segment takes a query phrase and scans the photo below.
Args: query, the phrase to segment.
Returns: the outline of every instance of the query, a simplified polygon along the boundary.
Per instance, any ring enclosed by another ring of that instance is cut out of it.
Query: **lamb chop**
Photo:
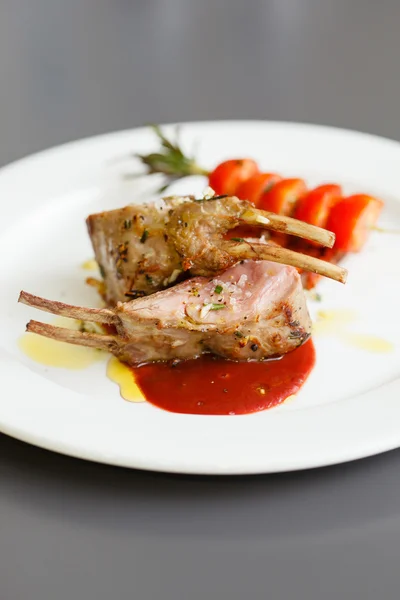
[[[87,220],[88,230],[104,282],[103,295],[108,305],[112,306],[119,302],[147,295],[165,288],[187,276],[198,275],[212,277],[243,259],[267,260],[299,267],[344,282],[346,278],[346,271],[336,265],[268,243],[240,238],[224,239],[225,233],[241,225],[246,225],[286,233],[317,242],[323,246],[332,247],[334,243],[334,235],[327,231],[294,219],[259,210],[250,203],[234,197],[216,196],[197,200],[192,197],[169,197],[152,204],[130,206],[89,216]]]
[[[91,215],[87,219],[88,230],[104,284],[103,296],[108,305],[114,306],[118,301],[125,301],[143,296],[164,288],[177,280],[182,271],[180,258],[173,245],[169,243],[166,225],[169,215],[184,199],[176,198],[169,198],[152,204],[138,205],[130,205],[123,208]]]
[[[230,267],[222,274],[212,278],[201,276],[187,280],[170,288],[145,297],[119,304],[114,308],[97,309],[71,306],[21,292],[19,301],[30,306],[52,313],[86,321],[115,325],[116,335],[93,333],[66,329],[34,321],[28,322],[27,331],[68,343],[105,349],[130,365],[139,365],[153,361],[195,358],[204,353],[213,353],[224,358],[238,361],[261,360],[282,355],[294,349],[307,340],[311,332],[311,323],[299,274],[295,268],[268,261],[247,260]]]

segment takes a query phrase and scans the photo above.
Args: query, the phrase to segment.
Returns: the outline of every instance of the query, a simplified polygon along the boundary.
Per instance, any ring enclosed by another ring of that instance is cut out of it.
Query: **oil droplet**
[[[312,290],[305,290],[306,296],[311,300],[315,302],[321,302],[322,300],[322,295]]]
[[[395,235],[399,235],[400,234],[400,230],[398,229],[383,228],[381,227],[375,226],[371,228],[371,229],[381,233],[391,234]]]
[[[366,334],[350,333],[343,333],[341,336],[346,342],[355,347],[369,352],[380,353],[388,353],[394,350],[394,345],[390,342],[381,338],[371,335]]]
[[[96,260],[94,259],[90,259],[81,264],[81,268],[85,270],[94,271],[98,270],[98,264]]]
[[[131,369],[126,365],[119,361],[116,357],[112,357],[108,363],[107,368],[107,375],[110,380],[118,384],[122,398],[130,402],[144,402],[145,400],[139,388],[135,382],[134,375]]]
[[[48,366],[75,370],[84,369],[88,367],[92,364],[104,358],[107,354],[101,350],[69,344],[41,336],[34,333],[26,333],[18,340],[18,345],[22,352],[35,362]],[[61,317],[57,317],[52,324],[63,327],[78,330],[81,322]]]
[[[341,340],[354,347],[367,351],[377,353],[386,353],[390,352],[394,349],[394,345],[388,341],[373,335],[348,332],[348,326],[356,317],[356,312],[348,309],[334,309],[332,310],[320,310],[317,314],[317,319],[312,328],[313,334],[319,335],[330,334],[336,336]]]
[[[321,335],[335,333],[344,328],[356,318],[356,312],[349,309],[333,309],[331,310],[321,310],[317,312],[317,320],[313,324],[312,329],[313,335]]]

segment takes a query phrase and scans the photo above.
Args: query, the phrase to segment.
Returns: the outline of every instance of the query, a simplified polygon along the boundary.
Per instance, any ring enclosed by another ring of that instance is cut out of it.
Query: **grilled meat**
[[[166,287],[177,280],[182,271],[180,258],[173,245],[169,242],[166,224],[170,212],[183,200],[178,198],[168,198],[157,203],[145,205],[130,205],[123,208],[91,215],[87,219],[88,230],[96,257],[104,283],[104,298],[108,305],[114,305],[119,301],[123,302],[150,294]]]
[[[224,234],[242,224],[289,233],[313,240],[329,246],[333,245],[334,237],[326,231],[293,219],[258,210],[250,203],[234,197],[216,197],[200,200],[172,197],[150,205],[133,206],[89,216],[87,221],[89,233],[105,284],[105,300],[110,305],[149,294],[166,287],[187,275],[214,276],[243,259],[257,260],[262,259],[301,267],[344,281],[346,276],[344,270],[320,260],[269,244],[239,239],[224,240]]]
[[[50,301],[21,292],[20,301],[48,312],[101,323],[113,324],[116,328],[116,335],[105,335],[70,330],[32,321],[28,323],[27,330],[62,341],[106,349],[128,364],[135,365],[152,361],[195,358],[204,353],[212,353],[231,360],[261,360],[282,355],[301,345],[311,334],[311,323],[299,274],[294,268],[266,261],[244,261],[226,270],[222,275],[212,278],[196,277],[149,296],[124,303],[118,303],[114,309],[87,309]]]

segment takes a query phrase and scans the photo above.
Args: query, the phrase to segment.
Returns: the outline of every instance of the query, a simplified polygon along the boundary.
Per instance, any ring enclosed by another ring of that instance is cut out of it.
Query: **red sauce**
[[[169,363],[154,363],[134,369],[135,380],[147,400],[162,409],[177,413],[212,415],[244,414],[260,411],[274,407],[299,390],[313,368],[315,361],[314,343],[310,340],[299,348],[280,359],[263,362],[247,362],[241,363],[228,361],[207,355],[198,359],[181,362],[174,366]]]

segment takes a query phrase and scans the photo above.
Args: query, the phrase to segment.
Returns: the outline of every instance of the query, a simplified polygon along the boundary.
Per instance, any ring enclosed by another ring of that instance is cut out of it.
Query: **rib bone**
[[[293,235],[311,241],[316,242],[323,246],[331,248],[334,244],[335,240],[335,235],[334,233],[321,228],[293,218],[253,208],[248,208],[241,216],[241,220],[247,224],[252,226],[263,227],[266,229]]]
[[[78,307],[57,301],[51,301],[34,295],[24,291],[21,291],[18,302],[37,308],[40,310],[53,314],[71,318],[78,320],[102,323],[107,324],[115,324],[117,319],[112,310],[108,309],[101,309]]]
[[[118,336],[105,335],[93,333],[78,331],[62,327],[52,325],[40,322],[31,319],[26,326],[26,331],[59,341],[82,346],[92,347],[105,350],[116,354],[120,345]]]
[[[268,260],[297,267],[309,271],[328,277],[344,284],[347,278],[347,270],[331,263],[278,246],[245,242],[227,242],[222,243],[222,247],[226,249],[231,256],[235,256],[237,260],[250,259],[259,259]]]

